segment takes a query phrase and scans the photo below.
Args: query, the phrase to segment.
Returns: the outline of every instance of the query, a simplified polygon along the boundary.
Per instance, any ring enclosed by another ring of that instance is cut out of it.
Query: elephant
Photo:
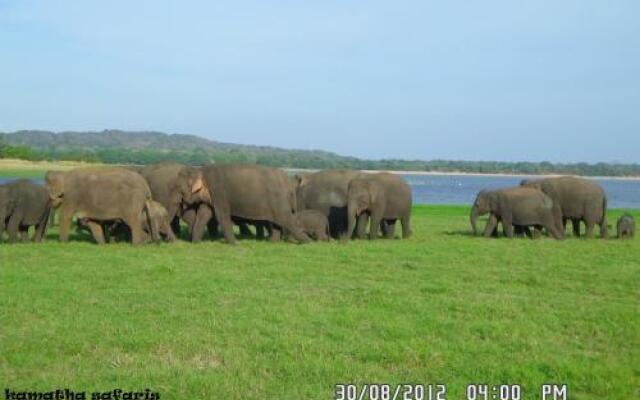
[[[348,224],[347,237],[351,237],[356,227],[356,220],[363,216],[370,217],[369,239],[375,239],[378,235],[378,230],[382,222],[385,238],[393,237],[395,222],[399,219],[402,224],[402,237],[406,239],[410,237],[411,233],[410,222],[412,202],[412,192],[410,187],[399,175],[384,172],[380,173],[363,174],[351,180],[349,184],[347,193],[348,199],[347,211],[348,215]],[[363,223],[362,218],[359,223]]]
[[[295,223],[295,200],[287,174],[280,169],[256,165],[226,164],[224,165],[207,165],[200,168],[188,167],[180,171],[178,182],[184,201],[188,204],[203,204],[213,211],[212,215],[197,213],[191,240],[196,243],[201,240],[206,226],[214,215],[221,228],[225,240],[231,244],[235,243],[232,217],[240,218],[251,221],[269,221],[276,231],[288,230],[299,243],[306,243],[311,240]]]
[[[9,242],[14,242],[18,240],[18,233],[23,241],[28,241],[28,231],[30,226],[35,226],[35,232],[33,236],[34,241],[41,242],[46,234],[51,206],[46,188],[27,179],[20,179],[12,182],[0,185],[0,241],[6,228],[9,238]]]
[[[473,233],[477,235],[477,218],[490,212],[490,217],[484,231],[484,237],[491,237],[498,223],[501,222],[506,236],[510,238],[514,236],[514,225],[523,227],[539,225],[547,229],[555,239],[564,239],[564,233],[561,229],[561,212],[559,206],[553,202],[550,196],[535,188],[521,187],[516,187],[490,191],[484,190],[479,192],[471,209],[470,218]]]
[[[629,214],[625,214],[619,218],[617,222],[617,237],[621,239],[626,238],[633,238],[635,235],[635,221],[633,216]]]
[[[349,183],[355,178],[363,174],[359,171],[347,170],[326,170],[302,175],[297,175],[293,178],[295,182],[297,207],[298,211],[307,210],[316,210],[321,212],[329,219],[330,235],[336,238],[346,234],[348,226],[347,209],[348,199],[347,195]],[[359,235],[363,235],[364,223],[357,224]]]
[[[70,227],[73,217],[76,213],[81,218],[87,218],[87,224],[97,242],[104,243],[104,233],[100,221],[108,221],[121,220],[131,229],[131,240],[133,244],[139,244],[144,242],[142,216],[149,220],[153,241],[159,240],[158,227],[150,220],[151,192],[144,178],[138,173],[119,167],[88,167],[71,170],[66,172],[54,171],[48,171],[44,177],[52,207],[60,208],[59,227],[59,239],[64,242],[68,240]]]
[[[171,225],[171,221],[167,211],[163,205],[158,202],[151,200],[148,207],[149,218],[147,219],[144,210],[140,217],[142,222],[143,238],[144,243],[152,240],[151,231],[151,225],[155,224],[158,230],[158,234],[167,241],[174,241],[175,237]],[[106,239],[113,244],[118,239],[123,237],[127,240],[131,240],[131,231],[129,227],[120,220],[108,221],[93,221],[86,217],[76,219],[78,228],[82,230],[87,230],[91,233],[90,227],[91,223],[97,223],[101,225]],[[99,238],[93,237],[100,245]]]
[[[177,180],[179,172],[186,166],[172,161],[168,161],[141,167],[128,167],[143,176],[151,190],[152,198],[163,206],[166,210],[170,219],[172,228],[176,235],[180,233],[180,217],[183,217],[190,231],[198,209],[198,205],[191,207],[186,207],[183,205],[182,198],[177,186]]]
[[[180,232],[180,217],[186,223],[189,234],[191,236],[196,217],[199,212],[205,214],[203,218],[211,218],[213,211],[207,206],[200,203],[188,205],[183,202],[182,195],[178,187],[177,182],[179,172],[187,166],[171,161],[166,161],[142,167],[133,166],[128,168],[140,173],[146,180],[151,190],[153,199],[163,205],[167,210],[171,223],[174,234],[178,235]],[[245,223],[239,223],[241,234],[245,236],[252,236],[252,233]],[[209,226],[209,232],[212,236],[216,236],[217,232],[217,227],[214,223]]]
[[[559,204],[562,214],[562,227],[564,231],[568,219],[572,221],[574,235],[580,237],[580,222],[584,221],[586,228],[586,237],[592,237],[595,224],[600,226],[601,237],[605,239],[608,235],[607,216],[607,197],[605,192],[599,184],[583,178],[566,176],[529,180],[522,180],[521,186],[537,188],[551,197],[554,202]]]
[[[329,223],[327,217],[322,212],[315,210],[305,210],[297,212],[297,219],[299,224],[302,228],[303,232],[315,240],[320,241],[329,241],[330,238],[329,233]]]

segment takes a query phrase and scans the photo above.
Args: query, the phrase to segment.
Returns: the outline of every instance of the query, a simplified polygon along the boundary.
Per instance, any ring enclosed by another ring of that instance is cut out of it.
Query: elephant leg
[[[498,222],[498,218],[492,213],[491,213],[484,230],[483,236],[486,238],[492,237],[497,228]]]
[[[360,239],[364,239],[366,236],[366,232],[367,224],[369,221],[369,217],[368,213],[364,212],[358,216],[358,217],[356,225],[356,237]]]
[[[590,220],[585,220],[586,230],[585,236],[589,239],[593,238],[594,230],[595,226],[595,222],[594,222]]]
[[[59,239],[62,243],[68,241],[71,224],[72,222],[73,214],[72,210],[63,206],[60,213],[59,222]]]
[[[502,221],[503,229],[505,233],[505,236],[509,238],[513,238],[514,236],[514,230],[513,223],[511,215],[507,214],[502,216]]]
[[[281,241],[282,236],[282,232],[281,228],[277,226],[271,225],[270,241],[273,242],[277,242]]]
[[[602,218],[599,223],[601,238],[606,239],[607,239],[609,235],[608,232],[608,223],[606,215],[606,211],[605,210],[605,214]]]
[[[90,220],[88,221],[87,222],[87,226],[91,232],[91,233],[98,245],[105,244],[105,242],[106,244],[104,235],[103,228],[99,223]]]
[[[198,208],[196,215],[195,221],[192,232],[192,242],[200,242],[203,237],[209,221],[213,216],[213,212],[209,206],[205,204],[201,204]]]
[[[142,244],[145,242],[145,238],[142,227],[142,222],[140,219],[140,215],[138,212],[137,215],[131,215],[125,216],[124,221],[129,227],[131,234],[131,244],[136,245]]]
[[[46,234],[47,229],[50,223],[51,218],[50,217],[54,211],[47,207],[46,213],[43,219],[35,226],[35,230],[33,238],[34,241],[39,243],[43,241]]]
[[[374,211],[371,215],[369,230],[369,240],[373,240],[377,239],[378,235],[379,228],[382,220],[382,216],[381,213],[375,212]]]
[[[15,243],[18,239],[18,237],[20,221],[22,218],[18,213],[14,213],[9,219],[9,222],[7,226],[7,230],[9,237],[9,242],[11,243]]]
[[[406,239],[410,238],[411,234],[410,219],[410,215],[406,215],[401,218],[402,232],[402,239]]]
[[[5,229],[6,225],[4,216],[0,215],[0,242],[2,242]]]
[[[225,239],[228,244],[235,244],[236,241],[233,228],[234,226],[229,212],[223,212],[221,206],[214,203],[214,209],[213,211],[220,226],[222,230],[223,235]]]
[[[255,224],[256,235],[256,239],[259,240],[264,240],[265,238],[265,228],[264,223],[259,222]]]
[[[181,216],[181,217],[187,226],[187,231],[189,236],[191,238],[196,218],[196,210],[191,208],[185,210],[184,211]]]
[[[386,226],[384,233],[383,231],[384,237],[384,238],[389,239],[393,239],[395,236],[395,230],[396,220],[383,220],[383,222]]]

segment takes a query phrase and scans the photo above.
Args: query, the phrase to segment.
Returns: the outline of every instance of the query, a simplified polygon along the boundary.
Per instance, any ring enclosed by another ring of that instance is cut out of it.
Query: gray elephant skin
[[[635,220],[633,216],[629,214],[625,214],[618,219],[617,224],[617,236],[619,239],[632,238],[635,236]]]
[[[87,218],[89,228],[96,239],[99,243],[104,243],[104,232],[99,222],[121,220],[131,228],[132,244],[139,244],[144,242],[142,215],[150,221],[153,239],[158,240],[158,227],[151,223],[149,212],[150,202],[152,198],[148,184],[140,174],[123,168],[115,167],[101,168],[94,167],[77,169],[66,172],[50,171],[44,176],[52,206],[60,209],[59,226],[59,235],[60,241],[67,241],[73,216],[77,214],[79,218]]]
[[[514,225],[521,226],[541,226],[545,228],[557,239],[564,239],[564,233],[561,229],[562,220],[559,206],[553,202],[550,196],[537,189],[528,187],[516,187],[490,191],[486,190],[478,193],[471,210],[470,219],[473,232],[477,235],[477,220],[479,216],[489,213],[490,216],[484,231],[484,237],[490,237],[500,221],[506,236],[510,238],[514,236]]]
[[[348,226],[347,209],[348,199],[348,186],[352,179],[361,175],[360,171],[346,170],[327,170],[301,175],[296,175],[295,178],[297,207],[298,211],[307,210],[316,210],[324,214],[329,219],[330,234],[332,237],[337,238],[342,235],[346,234]]]
[[[351,180],[348,187],[348,203],[347,207],[348,217],[348,226],[347,237],[351,237],[356,227],[356,220],[363,215],[370,217],[369,232],[369,239],[376,239],[382,223],[386,238],[392,236],[393,228],[397,220],[401,221],[403,238],[409,238],[411,234],[410,222],[412,202],[412,194],[410,186],[400,177],[394,174],[384,173],[363,174]]]
[[[27,179],[22,179],[6,184],[0,185],[0,240],[1,242],[5,228],[9,236],[9,241],[14,242],[18,240],[18,232],[24,242],[28,240],[28,230],[31,225],[36,227],[33,240],[38,242],[42,241],[46,232],[51,208],[46,188]]]
[[[574,235],[580,237],[580,221],[584,222],[586,226],[586,237],[592,237],[595,225],[599,225],[601,235],[604,239],[608,236],[607,221],[607,197],[602,187],[597,183],[584,178],[570,177],[552,177],[543,179],[525,180],[520,184],[523,186],[537,188],[552,198],[560,206],[562,214],[562,225],[564,231],[567,221],[572,221]]]
[[[330,238],[329,233],[329,223],[327,217],[322,212],[315,210],[305,210],[301,211],[298,211],[297,216],[298,222],[304,233],[313,239],[319,241],[329,241]]]
[[[305,243],[311,241],[297,225],[295,219],[296,205],[288,175],[280,169],[254,165],[229,164],[225,165],[209,165],[201,168],[189,167],[182,170],[179,176],[179,186],[186,204],[203,203],[211,208],[227,242],[235,243],[232,218],[236,217],[249,221],[269,222],[276,231],[287,230],[298,242]],[[191,241],[197,242],[201,240],[207,224],[214,215],[209,216],[199,213],[196,218]]]

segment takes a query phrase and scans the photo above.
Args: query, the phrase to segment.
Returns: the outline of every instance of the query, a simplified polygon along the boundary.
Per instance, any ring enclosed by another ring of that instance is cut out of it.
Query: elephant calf
[[[541,226],[547,229],[555,239],[564,239],[564,234],[562,227],[562,215],[559,207],[551,198],[541,191],[533,188],[525,187],[517,187],[491,191],[482,191],[478,194],[471,211],[470,220],[474,234],[477,232],[476,223],[478,216],[491,213],[484,232],[484,237],[490,237],[497,226],[498,222],[502,222],[504,232],[507,237],[514,237],[514,226]]]
[[[155,226],[155,230],[159,233],[161,237],[168,241],[172,241],[176,239],[171,226],[171,219],[165,207],[158,202],[151,200],[148,206],[148,220],[145,211],[140,217],[142,223],[143,241],[148,242],[152,241],[152,226]],[[79,229],[84,230],[91,230],[91,224],[99,224],[111,243],[115,242],[118,237],[123,237],[127,240],[131,240],[131,229],[121,220],[100,221],[84,217],[85,218],[78,218],[77,223]],[[94,239],[100,244],[104,243],[104,237],[94,235]]]
[[[329,241],[329,220],[322,212],[315,210],[305,210],[297,212],[297,220],[303,232],[313,239],[319,241]]]
[[[625,214],[618,219],[617,224],[617,235],[619,239],[627,238],[631,238],[635,236],[635,222],[634,217],[629,214]]]
[[[33,241],[42,241],[46,233],[47,225],[51,208],[49,203],[47,190],[42,186],[25,179],[21,179],[10,183],[0,185],[0,240],[2,240],[3,233],[6,228],[10,242],[16,242],[19,233],[23,241],[28,241],[28,231],[30,226],[35,226],[36,230],[33,237]]]
[[[393,237],[395,222],[400,219],[402,226],[402,236],[405,240],[411,236],[410,222],[412,201],[411,187],[399,176],[389,173],[377,173],[375,174],[364,174],[352,179],[349,184],[347,193],[348,199],[347,211],[348,215],[348,223],[347,238],[352,238],[357,221],[364,226],[367,214],[370,218],[369,238],[376,240],[381,224],[386,238]]]

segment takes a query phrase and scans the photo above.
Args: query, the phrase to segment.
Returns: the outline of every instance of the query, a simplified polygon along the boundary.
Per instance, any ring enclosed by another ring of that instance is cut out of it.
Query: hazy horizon
[[[191,134],[222,142],[299,149],[316,149],[366,159],[466,160],[637,163],[640,139],[640,3],[630,0],[553,2],[549,0],[530,2],[490,1],[470,4],[460,1],[357,2],[332,0],[320,3],[238,1],[225,3],[191,2],[93,2],[0,0],[0,130],[101,131],[105,129]]]

